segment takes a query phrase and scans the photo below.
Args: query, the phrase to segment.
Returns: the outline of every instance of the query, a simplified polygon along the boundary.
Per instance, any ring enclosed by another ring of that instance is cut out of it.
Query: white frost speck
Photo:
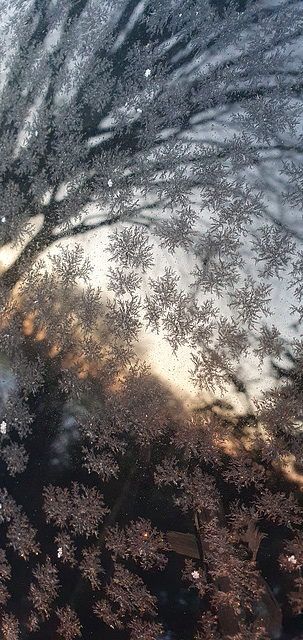
[[[5,435],[7,430],[7,428],[6,430],[7,425],[5,421],[2,421],[0,425],[0,431],[2,435]]]
[[[199,571],[195,570],[191,573],[191,574],[194,580],[198,580],[200,577]]]

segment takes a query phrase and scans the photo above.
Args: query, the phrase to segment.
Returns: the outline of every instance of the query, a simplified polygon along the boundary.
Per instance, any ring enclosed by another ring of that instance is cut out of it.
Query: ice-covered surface
[[[249,234],[243,238],[242,256],[244,260],[241,285],[248,275],[258,279],[258,267],[253,260],[251,245],[252,235],[262,223],[280,223],[289,230],[298,250],[302,247],[303,232],[301,211],[290,208],[282,203],[282,194],[287,185],[281,171],[283,160],[301,159],[301,151],[297,147],[296,134],[292,137],[285,133],[281,134],[281,147],[277,144],[267,148],[256,142],[255,147],[260,155],[259,165],[246,170],[245,177],[247,184],[262,187],[265,203],[263,220],[257,220],[251,225]],[[190,381],[188,373],[192,366],[190,348],[181,346],[175,355],[162,332],[155,336],[149,329],[142,329],[137,347],[137,354],[151,364],[152,370],[189,402],[201,402],[205,397],[205,392],[198,392]],[[109,265],[108,241],[113,228],[105,225],[97,229],[89,230],[89,226],[106,217],[106,211],[91,204],[83,210],[81,220],[88,228],[87,233],[60,240],[60,245],[72,247],[78,242],[82,245],[93,266],[93,286],[100,286],[105,296],[113,297],[109,291],[107,274]],[[200,144],[219,149],[240,130],[231,121],[236,106],[205,110],[191,119],[189,128],[179,136],[185,143]],[[154,267],[142,276],[141,299],[149,292],[148,278],[154,279],[164,273],[166,265],[170,267],[180,276],[179,288],[188,293],[193,279],[191,273],[194,267],[194,259],[191,253],[177,249],[173,256],[160,246],[159,238],[153,234],[153,226],[149,224],[148,232],[154,255]],[[91,24],[93,16],[84,11],[71,37],[74,43],[65,62],[65,80],[55,98],[58,104],[70,100],[78,84],[81,67],[98,43],[99,24],[89,43],[83,41],[79,36],[86,28],[86,21]],[[290,311],[295,301],[288,287],[288,266],[282,273],[282,279],[272,278],[271,315],[268,319],[261,318],[259,327],[265,321],[276,326],[287,346],[301,331]],[[263,367],[259,368],[257,359],[251,352],[248,357],[242,359],[236,369],[237,376],[245,385],[247,395],[237,393],[232,384],[227,393],[228,400],[236,404],[239,411],[246,410],[251,398],[267,388],[273,381],[269,361],[265,359]],[[210,68],[227,61],[241,65],[238,48],[230,43],[222,53],[216,53],[209,61],[206,54],[189,65],[182,65],[171,82],[188,77],[193,74],[203,80]],[[3,43],[3,67],[0,77],[3,86],[5,82],[5,67],[19,22],[24,22],[32,3],[12,2],[6,6],[6,18],[2,25]],[[61,37],[64,12],[54,1],[51,5],[55,18],[51,32],[46,35],[38,58],[39,64],[43,64]],[[16,156],[34,133],[34,125],[47,85],[47,77],[45,86],[27,114],[23,127],[19,131],[15,151]],[[133,96],[133,100],[121,106],[124,116],[132,120],[141,116],[143,104],[154,98],[155,84],[151,90],[147,84],[145,90]],[[210,213],[200,207],[198,191],[192,190],[192,206],[199,214],[195,228],[195,238],[209,229],[211,224]],[[145,5],[143,1],[138,3],[125,28],[113,46],[117,52],[141,15]],[[111,127],[112,120],[109,116],[99,123],[100,134],[90,138],[87,144],[91,147],[99,145],[101,151],[102,145],[112,134]],[[0,249],[0,263],[3,271],[16,259],[18,251],[9,245]],[[289,73],[296,72],[296,64],[302,64],[302,38],[298,37],[291,49],[295,54],[293,62],[289,64]],[[226,296],[222,295],[219,299],[213,296],[214,302],[221,315],[231,315]],[[148,212],[146,206],[153,197],[149,195],[142,203],[141,213],[136,222],[146,224]],[[64,201],[68,194],[68,183],[62,183],[56,194],[56,202]],[[112,11],[110,19],[117,20],[120,7],[109,4],[103,18],[109,20],[109,7]],[[36,234],[43,223],[42,215],[31,220]],[[168,215],[162,209],[153,209],[154,221]],[[257,326],[249,331],[253,349],[258,330]],[[100,18],[100,7],[90,2],[90,11]],[[107,187],[115,189],[115,175],[108,177]],[[43,197],[47,207],[51,193],[46,191]],[[122,229],[129,222],[114,224],[115,229]],[[302,131],[302,117],[295,132],[299,135]],[[147,83],[151,75],[150,69],[146,67],[145,76]],[[262,2],[263,6],[270,7],[279,3]],[[168,130],[162,134],[163,141],[171,135]],[[201,302],[207,298],[198,292],[197,299]],[[58,242],[51,247],[51,253],[58,249]],[[240,46],[245,47],[245,32]],[[167,42],[166,47],[172,46],[173,42]]]

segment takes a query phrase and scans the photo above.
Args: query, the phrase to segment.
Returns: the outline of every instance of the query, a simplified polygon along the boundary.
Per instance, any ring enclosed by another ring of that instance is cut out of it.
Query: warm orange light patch
[[[46,337],[46,333],[44,329],[41,329],[36,333],[35,338],[36,341],[41,341],[45,339]]]
[[[80,370],[78,375],[79,379],[85,379],[88,377],[89,371],[90,370],[89,365],[83,362]]]
[[[34,330],[34,319],[35,315],[32,313],[23,320],[23,331],[26,336],[32,335],[32,334]]]
[[[298,485],[299,489],[303,492],[303,474],[295,470],[295,457],[290,454],[284,458],[284,463],[281,465],[276,465],[272,464],[272,466],[282,472],[283,476],[288,480]]]
[[[237,439],[230,435],[224,440],[225,441],[221,444],[221,448],[225,454],[231,456],[236,457],[240,451],[241,447]]]
[[[56,357],[60,352],[62,348],[57,345],[53,345],[50,350],[49,353],[49,357],[52,358]]]

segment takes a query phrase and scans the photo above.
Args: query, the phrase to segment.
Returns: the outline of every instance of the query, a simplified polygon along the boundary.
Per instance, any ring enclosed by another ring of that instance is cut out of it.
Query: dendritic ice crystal
[[[3,640],[62,638],[152,640],[264,640],[290,637],[303,612],[302,465],[303,348],[302,147],[302,4],[296,0],[33,0],[10,0],[0,5],[0,474],[0,623]]]

